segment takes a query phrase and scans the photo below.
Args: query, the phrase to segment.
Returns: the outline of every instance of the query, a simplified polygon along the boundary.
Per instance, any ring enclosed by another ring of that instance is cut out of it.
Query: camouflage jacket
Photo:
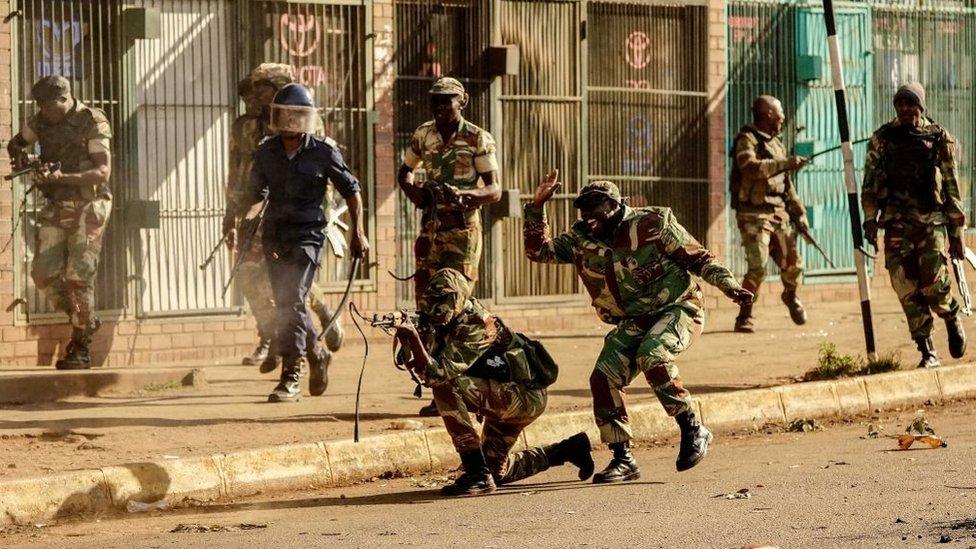
[[[805,214],[805,208],[797,194],[792,175],[787,169],[789,156],[784,145],[778,136],[771,136],[751,126],[744,126],[734,140],[733,159],[730,181],[730,191],[732,206],[739,214],[780,214],[784,212],[791,218],[796,219]]]
[[[701,289],[691,275],[696,275],[725,292],[740,287],[732,273],[680,225],[668,207],[632,208],[625,206],[623,219],[617,229],[613,242],[605,242],[593,235],[585,222],[577,221],[569,231],[552,238],[544,210],[530,202],[525,208],[524,240],[527,257],[533,261],[547,263],[573,263],[602,321],[615,325],[623,319],[657,314],[665,307],[698,295]]]
[[[422,166],[426,177],[425,181],[417,184],[425,186],[435,183],[450,185],[462,190],[480,188],[484,186],[479,174],[498,171],[495,143],[490,133],[462,118],[457,131],[448,143],[444,142],[433,121],[426,122],[417,128],[412,136],[410,145],[404,156],[404,164],[412,169]],[[480,217],[473,211],[467,214],[467,221],[472,224],[480,223]],[[431,214],[429,210],[424,213],[423,224],[428,223]],[[448,205],[437,204],[438,211]]]
[[[229,165],[226,192],[227,211],[238,213],[243,209],[242,205],[247,202],[246,197],[250,171],[253,163],[253,154],[260,142],[271,133],[268,126],[261,116],[245,114],[238,117],[234,122],[231,129],[229,152]]]
[[[112,130],[109,122],[103,110],[88,107],[75,98],[75,104],[62,121],[53,124],[46,121],[38,114],[31,117],[21,132],[22,137],[29,143],[40,143],[40,159],[44,162],[60,162],[63,173],[75,173],[90,170],[94,165],[91,159],[91,153],[110,152]],[[111,198],[111,193],[107,184],[89,187],[85,186],[52,184],[40,186],[40,190],[47,198],[53,200],[91,200],[96,197]]]
[[[460,314],[444,327],[435,331],[423,330],[426,335],[424,343],[432,359],[420,376],[428,386],[435,386],[451,382],[458,377],[465,374],[492,379],[507,381],[510,376],[507,364],[502,361],[478,361],[490,350],[506,350],[517,343],[513,333],[507,328],[475,298],[468,298]],[[477,373],[468,371],[477,364]]]
[[[912,129],[906,128],[896,119],[884,125],[875,132],[870,141],[865,163],[861,200],[866,220],[876,220],[883,225],[890,222],[903,221],[926,225],[949,225],[951,235],[957,235],[967,223],[956,173],[956,142],[948,132],[927,118],[923,118],[921,126]]]

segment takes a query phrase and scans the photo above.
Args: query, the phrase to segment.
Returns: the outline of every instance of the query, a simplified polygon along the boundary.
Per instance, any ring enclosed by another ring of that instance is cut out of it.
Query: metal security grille
[[[972,189],[976,167],[970,152],[976,143],[976,82],[976,2],[915,3],[875,1],[872,6],[874,66],[875,122],[879,125],[895,117],[891,100],[898,86],[910,81],[923,82],[927,92],[927,115],[946,128],[961,146],[958,171],[968,215],[976,214]]]
[[[139,283],[137,308],[140,315],[182,315],[208,313],[232,307],[233,296],[222,297],[222,289],[229,271],[228,259],[224,254],[204,273],[196,269],[219,239],[224,207],[224,186],[227,174],[227,139],[232,118],[231,105],[235,103],[232,74],[233,12],[229,0],[142,0],[136,5],[159,11],[161,38],[137,41],[133,44],[134,70],[132,77],[136,92],[135,131],[136,153],[128,160],[137,164],[135,190],[139,199],[160,202],[159,229],[139,229],[134,248]]]
[[[96,283],[96,307],[104,313],[124,309],[126,300],[126,249],[122,207],[127,197],[127,184],[118,145],[123,142],[123,90],[120,71],[123,44],[120,5],[109,0],[23,0],[11,3],[10,14],[16,14],[11,22],[14,65],[13,101],[16,133],[36,111],[29,92],[34,82],[45,75],[62,75],[71,82],[74,96],[85,104],[105,110],[113,128],[113,174],[110,183],[115,198],[113,212],[105,234]],[[38,193],[32,193],[27,202],[26,214],[13,241],[17,291],[27,302],[26,312],[32,321],[47,318],[63,320],[63,315],[52,310],[34,286],[29,273],[37,236],[36,216],[44,202]],[[28,182],[23,178],[14,184],[14,203],[19,205]],[[15,220],[21,212],[14,212]]]
[[[559,168],[564,189],[550,201],[547,211],[554,234],[567,230],[578,217],[571,203],[582,179],[584,155],[581,146],[583,113],[582,78],[583,51],[581,37],[582,6],[577,2],[503,0],[500,5],[501,43],[518,45],[521,57],[518,75],[502,77],[501,105],[503,134],[500,139],[503,156],[502,176],[507,186],[519,188],[525,201],[529,200],[536,186],[549,169]],[[504,297],[525,299],[531,296],[551,300],[552,296],[574,294],[579,291],[578,279],[571,268],[531,263],[525,259],[521,219],[506,219],[502,222],[503,278],[501,285]]]
[[[590,2],[588,13],[588,108],[589,180],[611,180],[619,185],[624,196],[643,197],[643,203],[671,207],[680,221],[694,236],[704,241],[708,224],[708,171],[706,54],[707,14],[705,7],[645,5],[630,3]]]
[[[745,2],[737,1],[728,3],[728,92],[726,104],[726,150],[731,152],[734,138],[742,127],[752,122],[751,104],[758,95],[767,94],[779,98],[787,115],[782,137],[788,150],[793,150],[796,134],[796,93],[795,76],[796,72],[794,6],[781,2]],[[729,211],[727,230],[729,250],[727,260],[734,273],[741,276],[747,269],[741,238],[734,214]]]
[[[372,209],[373,201],[373,109],[372,88],[366,77],[372,73],[372,35],[368,6],[359,2],[310,2],[250,1],[241,3],[240,17],[245,26],[241,35],[240,78],[262,62],[288,63],[296,68],[298,80],[311,89],[323,116],[326,134],[336,140],[347,163],[363,184],[364,209],[368,218],[367,230],[370,235],[374,233]],[[347,278],[348,258],[337,260],[327,248],[323,253],[319,282],[333,289],[342,289]],[[357,275],[360,286],[370,280],[370,262],[365,262]]]
[[[488,0],[457,0],[445,2],[430,0],[398,0],[395,4],[395,61],[398,68],[394,90],[395,118],[395,163],[399,167],[414,130],[430,118],[428,91],[434,81],[441,76],[450,76],[461,80],[471,98],[463,114],[466,119],[483,128],[491,130],[490,101],[490,79],[486,77],[481,57],[489,43],[492,1]],[[413,274],[415,267],[413,244],[420,228],[420,211],[398,191],[396,215],[397,272],[402,275]],[[485,238],[478,282],[474,294],[483,298],[491,295],[494,274],[490,268],[491,236],[489,219],[484,216]],[[412,281],[397,283],[396,295],[399,303],[406,304],[414,302]],[[424,174],[419,169],[415,174],[415,179],[422,182]]]

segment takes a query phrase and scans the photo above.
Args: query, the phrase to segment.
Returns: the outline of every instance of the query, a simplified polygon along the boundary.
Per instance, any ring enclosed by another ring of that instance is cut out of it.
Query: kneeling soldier
[[[425,310],[421,311],[423,337],[409,320],[398,327],[396,336],[411,355],[408,365],[432,390],[435,402],[462,462],[463,473],[454,483],[443,488],[442,494],[451,496],[480,494],[492,491],[497,486],[532,476],[553,466],[570,462],[579,468],[579,478],[583,481],[592,475],[594,467],[589,439],[585,433],[579,433],[558,443],[509,454],[522,431],[545,411],[547,400],[547,386],[556,380],[557,367],[541,344],[509,329],[470,295],[471,283],[458,271],[447,268],[435,272],[424,293]],[[483,431],[480,437],[471,413],[485,417]]]
[[[753,294],[739,285],[732,273],[680,225],[670,209],[663,207],[631,208],[623,203],[618,187],[610,181],[594,181],[582,187],[573,205],[580,210],[581,218],[569,231],[552,238],[543,207],[560,185],[555,170],[536,188],[534,200],[525,206],[524,240],[527,257],[534,262],[574,264],[601,320],[616,327],[608,334],[590,380],[595,420],[603,440],[613,450],[613,459],[605,469],[594,476],[596,484],[639,479],[639,468],[629,448],[632,433],[624,401],[624,389],[638,374],[643,374],[668,414],[675,418],[682,434],[676,467],[679,472],[695,466],[705,455],[713,435],[692,412],[690,396],[680,380],[674,360],[703,329],[704,317],[701,288],[692,274],[715,286],[740,306],[753,302]]]

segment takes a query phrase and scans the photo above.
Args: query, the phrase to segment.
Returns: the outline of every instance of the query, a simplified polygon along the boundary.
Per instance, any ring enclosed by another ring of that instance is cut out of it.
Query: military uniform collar
[[[457,130],[451,135],[452,141],[456,136],[466,135],[473,132],[471,125],[463,116],[459,116]],[[432,121],[432,125],[438,138],[442,140],[443,144],[447,145],[447,142],[443,142],[443,138],[436,125],[436,121]]]

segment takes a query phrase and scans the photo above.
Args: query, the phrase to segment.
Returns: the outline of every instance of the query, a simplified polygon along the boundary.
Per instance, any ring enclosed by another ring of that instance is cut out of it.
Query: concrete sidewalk
[[[175,383],[151,383],[99,396],[73,396],[48,403],[0,404],[0,481],[54,472],[132,462],[200,456],[283,444],[352,439],[355,387],[363,351],[353,327],[347,323],[347,347],[337,354],[331,370],[329,391],[322,397],[305,397],[297,404],[266,404],[266,396],[275,384],[275,375],[260,375],[254,366],[187,364],[169,367],[176,373],[201,368],[208,383],[185,386]],[[734,311],[721,311],[708,319],[705,334],[677,361],[684,381],[694,396],[787,384],[815,365],[820,343],[831,340],[845,353],[858,354],[863,348],[857,303],[809,303],[811,321],[803,327],[792,326],[783,307],[759,310],[760,333],[749,335],[731,333]],[[418,419],[415,411],[428,401],[412,398],[413,386],[406,374],[392,368],[389,346],[373,344],[363,386],[362,407],[363,435],[374,435],[396,431],[392,423],[404,420],[420,420],[425,427],[440,427],[440,418]],[[603,326],[595,323],[592,332],[542,338],[562,367],[558,382],[550,388],[549,413],[590,410],[588,377],[602,344]],[[891,297],[876,302],[876,326],[880,350],[899,350],[907,366],[917,360],[899,306]],[[630,404],[656,404],[652,392],[641,378],[629,390]],[[49,383],[50,370],[0,369],[0,378],[40,373],[35,382]],[[161,367],[106,370],[124,377],[159,371]],[[939,322],[936,340],[947,365],[953,363],[945,352],[944,331]]]

